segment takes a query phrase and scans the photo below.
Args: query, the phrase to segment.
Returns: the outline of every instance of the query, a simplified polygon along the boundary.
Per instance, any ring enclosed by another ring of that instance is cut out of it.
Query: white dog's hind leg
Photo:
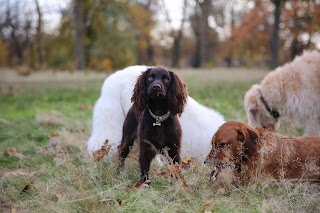
[[[105,99],[105,97],[101,96],[95,105],[93,113],[92,129],[92,133],[87,143],[87,148],[88,152],[92,155],[96,151],[100,149],[104,144],[107,139],[108,143],[111,147],[108,156],[113,155],[117,150],[117,146],[120,144],[122,135],[122,125],[124,121],[125,117],[124,113],[121,109],[120,101],[112,101],[108,100],[108,103]]]

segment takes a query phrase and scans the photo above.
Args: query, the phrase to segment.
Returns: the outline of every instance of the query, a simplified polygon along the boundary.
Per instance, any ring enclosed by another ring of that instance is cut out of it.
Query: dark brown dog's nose
[[[154,84],[153,87],[153,89],[161,89],[161,85],[159,84]]]

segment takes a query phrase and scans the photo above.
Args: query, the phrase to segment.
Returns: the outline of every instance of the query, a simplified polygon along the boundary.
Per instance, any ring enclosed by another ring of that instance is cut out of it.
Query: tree
[[[42,37],[43,31],[43,17],[42,12],[40,7],[39,2],[38,0],[35,0],[36,9],[38,17],[37,21],[36,34],[37,49],[38,55],[38,62],[41,66],[44,65],[45,61],[44,53],[43,40],[43,35]]]
[[[74,23],[75,33],[74,37],[75,41],[74,51],[75,59],[75,63],[76,69],[82,70],[85,66],[84,50],[83,43],[83,27],[82,8],[82,1],[80,0],[73,0],[73,7]]]
[[[280,43],[279,34],[280,28],[279,26],[280,22],[281,12],[283,5],[286,0],[272,0],[273,3],[275,7],[274,14],[274,27],[272,37],[272,46],[271,44],[272,49],[272,53],[271,68],[275,68],[275,67],[279,66],[279,51]]]

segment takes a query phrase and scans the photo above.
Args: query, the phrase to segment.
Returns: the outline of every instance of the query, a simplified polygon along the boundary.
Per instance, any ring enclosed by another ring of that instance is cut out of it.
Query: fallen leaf
[[[87,105],[83,105],[85,104],[81,105],[78,107],[82,110],[87,110],[91,108]]]
[[[50,126],[55,126],[56,125],[56,121],[52,119],[50,119],[47,121],[47,125]]]
[[[110,150],[111,146],[112,145],[108,145],[108,142],[110,141],[106,140],[104,144],[101,148],[101,149],[98,150],[93,153],[93,157],[96,162],[100,161],[105,155],[107,155]]]
[[[17,212],[17,208],[16,207],[12,207],[11,209],[11,213],[16,213]]]
[[[150,187],[151,182],[152,181],[148,180],[144,182],[144,181],[139,180],[139,181],[132,187],[137,188],[143,187],[146,188]]]
[[[17,152],[16,148],[14,148],[10,147],[12,148],[7,148],[4,152],[4,156],[14,156],[18,153]]]
[[[188,187],[188,185],[184,178],[185,177],[181,174],[180,165],[177,163],[173,164],[168,165],[169,170],[172,177],[176,179],[180,179],[183,183],[184,188],[185,187]]]
[[[29,183],[21,190],[20,194],[24,193],[29,190],[32,184],[33,183]]]
[[[52,129],[49,133],[50,136],[55,137],[53,136],[58,136],[59,134],[57,131],[53,130]]]
[[[204,205],[203,203],[203,209],[205,212],[209,212],[206,210],[211,206],[212,206],[213,203],[212,200],[207,201]]]
[[[99,201],[103,204],[107,204],[112,205],[122,206],[123,204],[122,200],[118,199],[104,199]]]
[[[62,198],[62,193],[59,191],[54,191],[53,193],[56,198],[59,199],[61,196]]]
[[[186,169],[186,170],[190,168],[190,164],[192,160],[191,158],[187,157],[181,161],[181,167],[182,169]]]
[[[189,157],[187,157],[183,159],[182,162],[182,163],[186,164],[190,164],[192,159]]]

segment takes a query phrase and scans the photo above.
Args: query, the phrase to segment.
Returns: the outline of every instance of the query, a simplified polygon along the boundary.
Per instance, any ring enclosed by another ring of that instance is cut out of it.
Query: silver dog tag
[[[161,126],[161,123],[153,123],[153,126]]]

